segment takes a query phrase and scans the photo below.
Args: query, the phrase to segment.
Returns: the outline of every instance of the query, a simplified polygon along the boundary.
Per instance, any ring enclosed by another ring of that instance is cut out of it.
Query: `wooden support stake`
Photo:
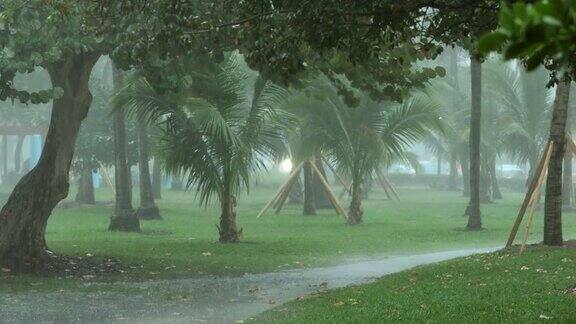
[[[320,180],[326,193],[331,201],[336,211],[340,214],[344,216],[347,221],[349,218],[348,214],[340,204],[332,191],[329,185],[324,177],[318,169],[314,162],[310,161],[312,168],[313,169]]]
[[[289,180],[284,190],[276,204],[276,209],[277,207],[275,214],[279,214],[282,209],[285,202],[289,196],[292,189],[294,185],[297,181],[299,178],[299,172],[298,174],[290,179]]]
[[[536,188],[540,175],[543,171],[546,159],[547,153],[550,149],[552,145],[552,141],[548,141],[544,151],[538,165],[536,169],[525,197],[514,224],[505,247],[507,248],[511,247],[513,243],[517,233],[526,211],[531,198]]]
[[[400,201],[399,195],[398,194],[395,189],[382,172],[378,167],[376,170],[377,175],[390,190],[398,201]]]
[[[297,168],[292,171],[287,182],[281,186],[277,193],[274,196],[265,206],[260,212],[257,216],[257,218],[260,218],[278,199],[283,192],[285,187],[292,178],[299,174],[304,162],[301,162],[297,167]]]
[[[528,221],[526,225],[523,242],[520,249],[519,254],[523,253],[526,247],[527,242],[529,235],[530,229],[532,225],[535,206],[537,202],[544,180],[546,176],[549,163],[552,151],[554,145],[550,145],[550,147],[546,153],[545,160],[543,168],[543,172],[539,176],[538,182],[537,182],[535,191],[530,198],[529,205],[529,216]]]
[[[326,164],[336,178],[344,188],[346,192],[347,192],[351,195],[352,194],[351,190],[351,186],[347,185],[344,180],[329,163],[327,163],[325,159],[322,156],[321,158],[322,162],[324,162],[325,166]]]
[[[392,200],[392,197],[385,183],[378,173],[378,172],[375,171],[376,177],[378,181],[385,193],[388,199],[388,200]]]
[[[104,178],[111,189],[113,193],[114,197],[116,197],[116,192],[114,184],[113,184],[108,172],[104,165],[101,163],[99,163],[101,171],[103,174]]]

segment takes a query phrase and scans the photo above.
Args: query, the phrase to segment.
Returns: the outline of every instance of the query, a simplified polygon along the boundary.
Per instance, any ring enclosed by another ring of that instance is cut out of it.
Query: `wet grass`
[[[384,277],[375,283],[330,291],[280,306],[264,313],[250,322],[259,323],[372,323],[419,322],[442,323],[493,323],[538,322],[549,320],[556,322],[574,322],[576,315],[576,250],[562,248],[530,251],[521,256],[516,252],[502,252],[472,256],[422,267]]]
[[[216,207],[200,208],[191,193],[166,191],[159,204],[164,220],[142,222],[142,233],[114,233],[106,231],[113,206],[58,208],[50,219],[47,234],[47,239],[50,249],[59,254],[105,258],[111,257],[135,268],[120,276],[102,276],[91,280],[134,280],[196,276],[207,274],[220,274],[239,275],[250,272],[264,272],[292,268],[334,264],[357,258],[367,258],[386,255],[397,255],[467,248],[501,246],[506,239],[522,195],[508,193],[505,200],[483,206],[485,230],[477,232],[465,231],[466,218],[462,216],[467,200],[458,193],[437,191],[429,189],[400,189],[401,202],[384,200],[382,192],[375,191],[365,203],[364,224],[355,227],[346,226],[343,218],[330,210],[322,210],[318,216],[302,217],[300,206],[289,206],[279,215],[269,214],[259,220],[255,215],[275,192],[275,187],[259,187],[248,197],[241,197],[239,204],[239,226],[243,228],[243,244],[223,245],[217,243],[217,228],[219,211]],[[21,276],[2,279],[13,287],[28,287],[39,278]],[[576,226],[573,213],[565,216],[565,231],[571,238]],[[536,217],[531,241],[541,240],[542,217]],[[99,201],[111,201],[111,192],[102,190],[97,192]]]

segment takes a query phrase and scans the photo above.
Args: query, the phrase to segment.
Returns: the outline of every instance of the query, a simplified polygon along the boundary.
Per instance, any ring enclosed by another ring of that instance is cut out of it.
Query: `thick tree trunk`
[[[114,214],[111,218],[109,230],[114,231],[119,231],[140,232],[140,225],[137,215],[133,208],[132,202],[131,177],[127,159],[127,141],[125,121],[125,113],[121,108],[114,112],[113,120],[114,126],[115,160],[115,186],[116,190],[115,209]],[[122,72],[114,68],[114,87],[117,91],[123,87],[123,76]]]
[[[309,162],[305,162],[303,167],[304,173],[304,200],[303,215],[307,216],[316,215],[316,204],[315,200],[314,179],[314,175],[313,170]]]
[[[75,202],[82,204],[95,205],[95,196],[93,178],[93,170],[88,166],[83,166],[80,177],[78,191],[75,198]]]
[[[352,200],[351,200],[348,212],[348,225],[356,225],[362,223],[363,212],[362,207],[362,184],[357,180],[352,182]]]
[[[496,160],[495,158],[491,160],[490,171],[492,194],[493,199],[502,199],[503,197],[499,187],[497,175],[496,164]]]
[[[451,152],[450,161],[450,168],[449,179],[448,190],[453,191],[457,191],[458,189],[458,183],[457,185],[458,177],[458,171],[457,167],[458,159],[457,154],[454,150],[454,152]]]
[[[331,209],[332,205],[325,191],[319,178],[314,176],[314,193],[316,205],[316,209]],[[315,160],[315,164],[324,178],[327,179],[325,169],[321,159],[317,156]]]
[[[472,100],[470,126],[470,136],[469,140],[470,150],[470,198],[468,207],[466,212],[468,216],[468,222],[467,226],[468,230],[480,230],[482,227],[480,207],[480,140],[481,118],[481,88],[482,72],[481,63],[474,55],[471,59],[471,92]]]
[[[18,136],[17,141],[17,142],[14,153],[14,162],[15,174],[19,174],[21,170],[21,164],[23,144],[26,136]]]
[[[139,161],[139,175],[140,197],[140,207],[137,212],[138,218],[147,220],[158,219],[162,219],[160,212],[154,200],[154,197],[149,166],[149,144],[146,124],[144,120],[138,120],[138,137],[139,153],[138,157]]]
[[[36,268],[42,265],[47,253],[47,247],[45,239],[45,232],[48,219],[56,205],[69,194],[69,171],[74,152],[75,144],[82,121],[87,115],[92,99],[88,84],[91,71],[99,56],[93,53],[86,53],[68,57],[57,63],[53,64],[47,68],[53,85],[64,89],[63,95],[54,101],[49,129],[41,156],[35,167],[19,181],[0,213],[0,266],[21,270]]]
[[[241,238],[242,230],[238,230],[236,220],[236,201],[235,197],[230,195],[226,195],[225,199],[222,199],[221,204],[221,213],[220,224],[218,228],[219,232],[219,243],[239,243]]]
[[[550,140],[554,142],[554,145],[548,167],[548,172],[545,195],[544,226],[544,245],[559,246],[563,245],[562,222],[562,170],[566,145],[566,127],[570,90],[570,80],[561,80],[557,85],[550,132]]]
[[[490,170],[488,166],[481,166],[481,171],[480,176],[481,174],[480,183],[480,202],[483,203],[491,203],[492,201],[491,196],[491,179]]]
[[[159,160],[156,156],[153,161],[152,182],[152,189],[154,197],[156,200],[160,200],[162,197],[162,174],[161,165]]]

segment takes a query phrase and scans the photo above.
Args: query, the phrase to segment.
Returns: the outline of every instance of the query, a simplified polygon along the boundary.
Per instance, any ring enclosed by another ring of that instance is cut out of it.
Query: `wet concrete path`
[[[481,249],[461,250],[397,257],[390,257],[380,260],[356,262],[330,267],[301,269],[259,274],[250,274],[240,277],[202,277],[190,279],[162,280],[136,283],[132,282],[119,282],[112,285],[95,283],[85,285],[93,292],[65,292],[4,294],[4,300],[0,302],[0,323],[203,323],[233,323],[250,317],[294,298],[322,290],[369,282],[381,276],[415,267],[473,254],[494,251],[494,248]]]

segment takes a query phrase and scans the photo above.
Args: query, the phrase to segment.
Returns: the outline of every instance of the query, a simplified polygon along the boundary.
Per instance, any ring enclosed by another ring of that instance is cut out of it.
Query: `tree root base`
[[[136,211],[137,217],[141,220],[162,220],[159,209],[156,205],[152,206],[146,207],[141,207]]]
[[[139,220],[134,210],[122,210],[119,212],[117,211],[115,216],[111,217],[111,221],[108,230],[111,231],[136,232],[140,232],[140,225]]]

